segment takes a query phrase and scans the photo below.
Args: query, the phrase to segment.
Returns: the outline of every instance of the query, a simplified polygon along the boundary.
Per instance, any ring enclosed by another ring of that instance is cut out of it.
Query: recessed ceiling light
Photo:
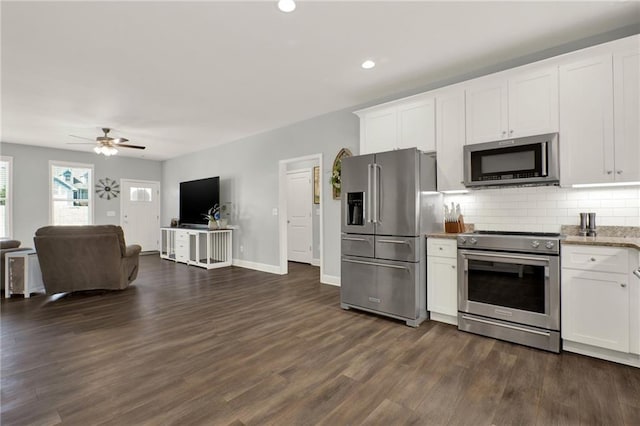
[[[295,1],[293,0],[279,0],[278,3],[278,8],[283,12],[288,13],[294,11],[296,7]]]
[[[375,62],[371,60],[365,60],[361,65],[362,68],[365,69],[370,69],[375,67]]]

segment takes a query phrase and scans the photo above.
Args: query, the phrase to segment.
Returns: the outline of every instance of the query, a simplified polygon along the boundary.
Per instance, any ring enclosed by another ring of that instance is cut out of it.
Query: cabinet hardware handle
[[[610,171],[609,169],[607,172],[608,175],[611,175],[612,173],[611,169]]]
[[[502,136],[505,136],[506,135],[506,131],[502,131]]]
[[[623,173],[623,171],[622,170],[618,170],[616,173],[619,175]]]
[[[511,131],[510,129],[509,134],[512,135],[514,131],[512,129]]]
[[[626,283],[620,283],[620,285],[622,288],[626,288],[627,284],[626,286]]]
[[[441,251],[444,249],[441,247],[439,247],[439,250]]]
[[[455,269],[456,267],[454,265],[450,265],[452,269]]]
[[[596,260],[596,258],[592,257],[591,256],[590,261],[595,262]]]

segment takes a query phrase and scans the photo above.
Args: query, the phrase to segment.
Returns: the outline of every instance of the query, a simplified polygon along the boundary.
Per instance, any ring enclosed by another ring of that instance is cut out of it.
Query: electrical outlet
[[[278,214],[278,208],[273,208],[272,210],[272,214],[273,216],[277,216]]]
[[[244,246],[242,245],[240,245],[240,252],[243,253],[244,251]]]

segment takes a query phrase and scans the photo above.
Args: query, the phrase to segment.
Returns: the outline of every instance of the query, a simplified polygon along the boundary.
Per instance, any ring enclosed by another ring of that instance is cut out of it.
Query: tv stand
[[[160,257],[164,259],[171,260],[189,265],[193,265],[209,269],[231,266],[232,262],[232,230],[215,230],[201,229],[193,227],[185,228],[177,228],[163,227],[161,230],[161,244]]]

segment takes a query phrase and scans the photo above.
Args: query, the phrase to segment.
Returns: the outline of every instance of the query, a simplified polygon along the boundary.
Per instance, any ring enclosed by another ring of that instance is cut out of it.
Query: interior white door
[[[311,174],[311,169],[301,170],[287,172],[287,236],[288,260],[298,262],[311,263],[312,259],[312,207],[313,199]]]
[[[143,251],[154,251],[159,250],[160,220],[160,182],[141,181],[125,179],[121,179],[121,223],[127,244],[137,244],[141,245]]]

